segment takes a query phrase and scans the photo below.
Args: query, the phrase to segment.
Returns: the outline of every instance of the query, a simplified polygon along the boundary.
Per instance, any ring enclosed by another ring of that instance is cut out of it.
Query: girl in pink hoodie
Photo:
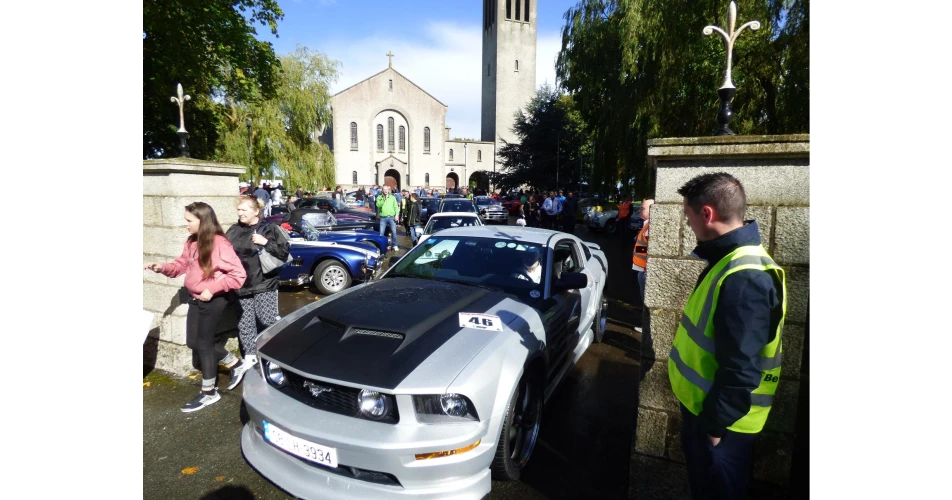
[[[187,240],[181,256],[172,262],[163,264],[150,263],[144,268],[175,278],[185,273],[185,285],[191,294],[186,322],[186,344],[198,354],[203,377],[201,393],[181,408],[182,412],[192,412],[214,403],[221,399],[215,386],[218,362],[222,362],[233,371],[241,365],[241,360],[225,349],[223,340],[216,342],[216,336],[221,317],[227,303],[226,292],[239,289],[246,279],[246,273],[230,242],[225,237],[214,211],[210,206],[202,202],[195,202],[185,207],[186,227],[190,235]]]

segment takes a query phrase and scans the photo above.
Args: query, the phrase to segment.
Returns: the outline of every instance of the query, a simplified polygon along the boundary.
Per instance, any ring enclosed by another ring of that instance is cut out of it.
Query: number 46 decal
[[[483,330],[502,331],[502,323],[499,317],[495,315],[472,313],[459,313],[460,327],[463,328],[470,328]]]

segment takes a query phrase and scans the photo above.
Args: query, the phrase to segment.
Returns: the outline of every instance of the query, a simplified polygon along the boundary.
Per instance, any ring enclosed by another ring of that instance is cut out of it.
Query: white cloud
[[[374,34],[361,38],[345,40],[335,40],[325,44],[323,48],[330,57],[341,62],[340,79],[331,89],[336,93],[377,73],[386,68],[388,50],[394,53],[393,68],[448,106],[447,123],[453,136],[480,139],[481,101],[482,33],[479,25],[463,25],[458,23],[434,21],[424,25],[419,36],[410,39],[399,31],[389,34]],[[554,61],[561,44],[559,33],[539,35],[537,42],[537,85],[546,82],[554,86],[555,78]]]

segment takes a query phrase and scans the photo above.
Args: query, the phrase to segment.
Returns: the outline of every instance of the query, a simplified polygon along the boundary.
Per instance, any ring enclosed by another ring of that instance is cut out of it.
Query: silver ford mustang
[[[295,496],[306,498],[481,498],[491,491],[491,479],[516,481],[531,455],[538,437],[544,401],[552,394],[562,377],[592,343],[600,341],[606,327],[604,288],[608,262],[600,248],[566,233],[532,228],[461,227],[441,231],[415,247],[378,279],[323,299],[282,318],[258,338],[259,369],[244,378],[243,396],[249,419],[242,432],[241,447],[248,462],[268,479]]]

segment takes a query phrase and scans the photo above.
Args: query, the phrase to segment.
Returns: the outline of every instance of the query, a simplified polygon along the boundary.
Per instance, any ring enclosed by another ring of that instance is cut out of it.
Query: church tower
[[[514,121],[513,116],[517,110],[524,108],[534,95],[536,84],[537,0],[483,0],[482,102],[481,125],[481,140],[495,142],[497,153],[503,145],[500,139],[514,143],[519,138],[511,131]]]

